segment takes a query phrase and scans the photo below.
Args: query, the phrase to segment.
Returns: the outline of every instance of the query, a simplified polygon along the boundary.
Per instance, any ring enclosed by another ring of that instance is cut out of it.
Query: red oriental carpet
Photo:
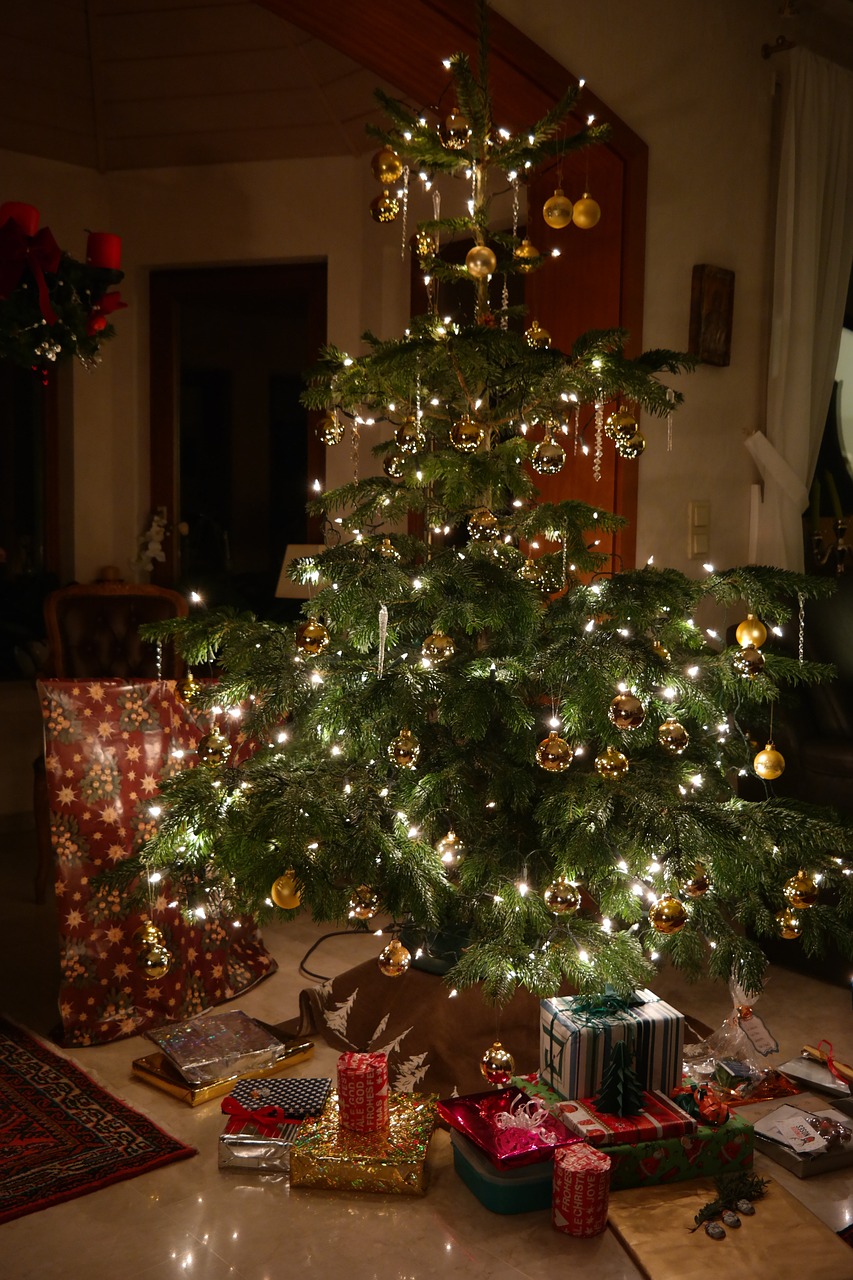
[[[56,1054],[25,1031],[0,1018],[0,1223],[39,1210],[195,1154],[195,1150],[166,1134],[150,1120],[104,1090],[74,1064]]]

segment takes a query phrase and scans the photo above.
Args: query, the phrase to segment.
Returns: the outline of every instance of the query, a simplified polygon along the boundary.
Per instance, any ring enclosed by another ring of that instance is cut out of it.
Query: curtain
[[[777,206],[772,321],[765,432],[757,431],[745,441],[763,479],[763,497],[753,538],[756,562],[799,570],[803,568],[802,514],[805,510],[831,397],[840,344],[844,307],[853,260],[853,73],[800,47],[790,52],[784,85],[784,116]]]

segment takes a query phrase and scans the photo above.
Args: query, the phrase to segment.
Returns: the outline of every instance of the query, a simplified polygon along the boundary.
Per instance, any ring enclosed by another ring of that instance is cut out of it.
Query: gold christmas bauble
[[[335,413],[328,413],[318,423],[317,430],[318,436],[323,444],[330,447],[340,444],[345,434],[345,427]]]
[[[653,650],[658,657],[665,661],[671,661],[671,654],[668,648],[659,641],[654,639],[652,646]]]
[[[404,976],[411,964],[411,954],[405,946],[397,939],[393,939],[378,956],[378,966],[383,975],[390,977]]]
[[[570,224],[572,220],[572,203],[564,194],[562,188],[557,188],[554,194],[545,203],[543,207],[543,218],[547,225],[555,229],[561,229]]]
[[[410,415],[406,417],[396,430],[395,437],[398,448],[405,454],[414,454],[423,449],[426,442],[425,436],[416,418]]]
[[[137,962],[147,980],[159,980],[166,976],[170,969],[172,958],[171,954],[163,943],[154,943],[144,945],[137,954]]]
[[[628,770],[629,762],[625,755],[612,746],[608,746],[603,753],[599,754],[595,759],[594,766],[599,775],[607,780],[614,781],[622,777]]]
[[[386,189],[370,203],[370,214],[377,223],[384,224],[392,221],[398,216],[400,209],[399,201]]]
[[[746,619],[739,624],[736,630],[736,640],[743,647],[751,646],[758,649],[767,640],[767,629],[755,615],[748,613]]]
[[[513,257],[516,264],[523,274],[530,273],[541,265],[542,259],[539,251],[528,238],[524,238],[521,243],[514,250]]]
[[[783,891],[785,897],[791,908],[798,910],[808,909],[817,902],[819,895],[819,890],[818,886],[809,874],[804,871],[800,870],[785,883]]]
[[[497,518],[488,508],[482,507],[475,510],[468,519],[467,526],[469,535],[473,540],[482,541],[491,541],[497,539],[500,535],[500,526]]]
[[[147,920],[133,933],[133,940],[137,947],[157,945],[164,945],[164,938],[162,933],[158,926],[151,920]]]
[[[642,703],[634,694],[626,692],[617,695],[612,701],[608,710],[608,717],[617,728],[624,730],[633,730],[640,727],[644,722],[646,713]]]
[[[661,746],[670,754],[677,756],[683,754],[689,743],[689,735],[686,729],[676,719],[669,717],[658,727],[658,739]]]
[[[522,580],[539,589],[543,589],[545,584],[541,570],[536,560],[527,557],[522,565],[517,571],[517,576]]]
[[[317,656],[330,642],[329,633],[325,626],[315,618],[308,618],[298,625],[295,635],[295,643],[300,652],[309,656]]]
[[[379,909],[379,896],[370,886],[360,885],[353,892],[349,901],[348,912],[349,916],[361,920],[366,920],[376,915]]]
[[[597,224],[601,216],[601,209],[597,202],[590,196],[588,192],[584,192],[582,198],[574,203],[572,215],[572,222],[581,229],[590,229]]]
[[[539,325],[538,321],[534,319],[531,324],[525,332],[525,337],[528,344],[534,348],[549,348],[551,344],[551,336],[549,331],[543,327]]]
[[[398,154],[390,146],[384,146],[374,154],[371,160],[371,167],[374,176],[383,186],[387,187],[398,181],[403,172],[403,163]]]
[[[445,119],[439,133],[446,149],[457,151],[465,148],[471,136],[471,127],[467,117],[454,108]]]
[[[784,940],[793,940],[800,937],[802,930],[801,920],[794,909],[787,907],[776,914],[775,918],[779,934]]]
[[[470,275],[476,279],[483,279],[494,273],[497,265],[497,259],[492,249],[485,245],[474,245],[466,255],[465,264]]]
[[[555,915],[565,915],[574,914],[581,905],[581,894],[577,887],[564,877],[558,877],[546,888],[543,894],[543,900],[548,910]]]
[[[400,768],[414,769],[420,752],[420,746],[408,728],[404,728],[388,747],[388,755],[391,761]]]
[[[377,548],[377,552],[381,558],[391,561],[399,561],[401,558],[400,553],[394,546],[389,537],[384,536]]]
[[[174,696],[180,704],[191,708],[198,696],[199,692],[199,686],[191,672],[188,672],[185,676],[179,679],[175,683]]]
[[[480,1071],[487,1081],[497,1086],[503,1086],[509,1083],[515,1072],[515,1062],[511,1053],[505,1049],[499,1041],[495,1041],[480,1059]]]
[[[536,751],[536,760],[540,767],[547,771],[562,772],[570,767],[573,757],[573,752],[569,743],[552,730],[547,738],[540,742]]]
[[[474,453],[482,443],[484,438],[484,429],[482,425],[468,415],[464,415],[450,427],[450,441],[454,448],[463,453]]]
[[[301,896],[292,871],[288,871],[281,875],[274,881],[270,891],[270,896],[274,904],[282,910],[292,910],[300,906]]]
[[[685,883],[682,887],[681,891],[687,896],[691,898],[698,898],[704,896],[710,887],[710,882],[705,868],[701,863],[697,863],[694,869],[693,878]]]
[[[386,475],[393,480],[397,480],[401,478],[403,474],[405,465],[405,459],[399,454],[388,454],[383,461],[383,469]]]
[[[760,650],[751,645],[743,647],[733,658],[733,666],[739,675],[747,679],[755,679],[764,668],[765,660]]]
[[[785,761],[781,753],[776,750],[772,741],[766,744],[764,749],[756,754],[753,761],[753,767],[757,775],[765,780],[772,781],[781,776],[785,768]]]
[[[418,257],[422,260],[434,256],[436,251],[436,245],[434,235],[430,232],[423,229],[418,229],[413,240],[413,247]]]
[[[424,640],[421,651],[423,657],[435,664],[439,664],[453,657],[456,649],[453,640],[438,628]]]
[[[451,876],[456,873],[464,855],[465,847],[463,843],[452,829],[436,842],[435,850],[446,872]]]
[[[546,436],[543,440],[537,443],[531,456],[531,465],[538,474],[549,475],[558,474],[564,466],[566,455],[564,451],[550,436]]]
[[[227,760],[231,752],[231,745],[228,740],[215,726],[211,731],[200,739],[197,745],[197,755],[200,762],[214,766],[224,764]]]
[[[664,894],[653,904],[649,911],[649,922],[657,932],[668,935],[679,932],[684,926],[687,920],[687,913],[683,903],[678,899],[669,894]]]
[[[615,448],[620,457],[630,460],[634,460],[640,457],[646,447],[646,438],[642,433],[638,432],[627,439],[617,438],[615,442]]]
[[[627,440],[636,433],[638,426],[637,418],[629,410],[617,410],[610,414],[604,423],[604,434],[611,440],[615,441],[621,438]]]

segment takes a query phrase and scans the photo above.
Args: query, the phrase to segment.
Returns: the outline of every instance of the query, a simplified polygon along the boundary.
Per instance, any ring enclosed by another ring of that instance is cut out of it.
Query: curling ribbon
[[[837,1079],[841,1080],[845,1083],[850,1083],[835,1066],[834,1057],[834,1052],[832,1043],[825,1040],[820,1040],[817,1046],[818,1051],[821,1051],[822,1047],[826,1046],[823,1060],[830,1071]]]
[[[379,611],[379,649],[377,673],[379,678],[383,678],[384,670],[385,655],[388,621],[388,610],[386,605],[382,604]]]
[[[49,228],[43,228],[32,236],[28,236],[17,221],[10,218],[0,228],[0,298],[7,298],[17,287],[26,269],[29,269],[37,285],[41,315],[49,325],[55,324],[58,318],[51,304],[45,273],[54,273],[58,270],[62,253]]]
[[[519,1095],[511,1104],[509,1110],[497,1113],[494,1117],[494,1125],[500,1130],[510,1130],[514,1129],[532,1132],[542,1137],[547,1137],[547,1131],[542,1127],[549,1118],[549,1112],[536,1101],[532,1099],[525,1101],[523,1095]]]

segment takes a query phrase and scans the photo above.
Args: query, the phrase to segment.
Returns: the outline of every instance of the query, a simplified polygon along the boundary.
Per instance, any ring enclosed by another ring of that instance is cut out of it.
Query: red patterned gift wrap
[[[389,1103],[387,1057],[384,1053],[368,1053],[346,1052],[340,1055],[338,1061],[338,1093],[340,1125],[344,1128],[359,1133],[372,1133],[387,1130],[389,1123]]]
[[[561,1102],[558,1107],[558,1116],[570,1131],[580,1136],[587,1142],[597,1147],[645,1142],[695,1133],[698,1122],[660,1091],[643,1093],[643,1108],[638,1114],[624,1117],[603,1112],[595,1108],[594,1099],[585,1099],[575,1102]]]
[[[611,1160],[606,1155],[585,1143],[577,1144],[557,1149],[554,1154],[552,1205],[552,1224],[559,1231],[577,1237],[591,1237],[602,1233],[606,1228],[608,1216]]]

